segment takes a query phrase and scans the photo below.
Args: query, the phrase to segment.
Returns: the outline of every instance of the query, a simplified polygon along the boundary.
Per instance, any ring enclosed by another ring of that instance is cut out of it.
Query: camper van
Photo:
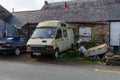
[[[27,50],[30,54],[30,55],[32,58],[36,56],[45,55],[51,55],[55,58],[58,58],[59,54],[60,53],[69,49],[73,47],[74,43],[74,36],[72,28],[66,23],[61,21],[44,21],[46,22],[42,22],[38,24],[35,30],[30,38],[27,43]]]

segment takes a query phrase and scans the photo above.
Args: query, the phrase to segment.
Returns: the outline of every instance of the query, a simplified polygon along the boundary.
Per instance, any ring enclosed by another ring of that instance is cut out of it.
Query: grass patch
[[[57,60],[63,62],[74,62],[78,63],[91,64],[97,64],[97,61],[90,60],[89,58],[85,58],[83,54],[84,53],[82,53],[78,51],[73,51],[75,52],[67,52],[62,54]]]
[[[85,61],[82,63],[89,64],[98,64],[98,62],[96,61],[88,60],[90,61]]]
[[[120,53],[119,51],[115,51],[114,54],[115,55],[119,55]]]
[[[75,52],[68,52],[64,53],[60,56],[59,60],[66,62],[76,61],[77,58],[83,55],[82,54],[82,53],[78,51],[73,51]]]

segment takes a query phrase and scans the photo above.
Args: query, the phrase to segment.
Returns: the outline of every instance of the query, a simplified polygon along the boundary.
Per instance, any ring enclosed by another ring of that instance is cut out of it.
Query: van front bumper
[[[37,53],[39,53],[43,55],[50,55],[55,53],[55,51],[45,51],[33,50],[29,50],[31,51],[26,51],[31,54],[32,52],[32,54]]]
[[[27,52],[31,54],[38,55],[36,54],[45,55],[51,55],[55,53],[55,51],[52,46],[48,46],[50,47],[33,47],[27,48]]]

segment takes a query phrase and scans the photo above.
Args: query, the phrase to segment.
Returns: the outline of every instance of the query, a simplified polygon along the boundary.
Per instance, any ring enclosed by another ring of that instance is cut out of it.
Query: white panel
[[[79,35],[82,36],[91,37],[91,27],[80,27],[79,30]]]
[[[110,27],[110,45],[115,46],[119,46],[120,44],[120,22],[111,22]]]
[[[82,41],[87,41],[88,42],[91,38],[91,27],[80,27],[79,30],[80,39],[84,40]]]

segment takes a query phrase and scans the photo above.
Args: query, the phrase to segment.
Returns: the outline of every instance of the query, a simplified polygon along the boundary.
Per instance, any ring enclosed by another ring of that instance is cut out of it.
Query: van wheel
[[[59,57],[59,53],[57,49],[54,54],[54,58],[58,58]]]
[[[74,48],[74,46],[75,45],[71,44],[71,51],[72,51],[76,50]]]
[[[15,55],[18,56],[22,53],[21,52],[19,48],[16,48],[14,52]]]

